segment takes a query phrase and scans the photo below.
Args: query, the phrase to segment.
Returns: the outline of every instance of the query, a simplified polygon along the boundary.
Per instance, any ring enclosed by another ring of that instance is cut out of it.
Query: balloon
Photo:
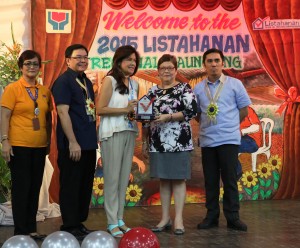
[[[10,238],[3,244],[2,248],[38,248],[38,246],[34,240],[28,236],[24,235],[17,235]]]
[[[160,245],[158,240],[155,234],[150,230],[146,228],[141,227],[137,227],[132,229],[126,233],[124,235],[121,239],[119,244],[119,248],[160,248]]]
[[[57,231],[47,236],[43,242],[41,248],[80,248],[79,242],[77,240],[73,235],[67,232],[63,231]]]
[[[81,245],[81,248],[118,248],[118,245],[115,239],[108,233],[104,231],[96,231],[87,235],[84,239]]]

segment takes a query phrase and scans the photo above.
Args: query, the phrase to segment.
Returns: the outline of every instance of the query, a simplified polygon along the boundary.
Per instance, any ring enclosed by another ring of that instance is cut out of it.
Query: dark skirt
[[[191,151],[185,151],[183,152],[150,152],[150,177],[165,179],[191,179]]]

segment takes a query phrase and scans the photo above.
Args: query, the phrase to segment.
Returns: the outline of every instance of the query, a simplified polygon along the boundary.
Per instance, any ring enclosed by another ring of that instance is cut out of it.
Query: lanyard
[[[35,96],[33,96],[33,95],[29,88],[27,87],[26,86],[26,91],[27,91],[31,99],[32,99],[35,103],[38,97],[38,88],[35,88]]]
[[[212,98],[211,92],[208,86],[208,82],[206,82],[205,89],[207,97],[208,97],[210,102],[216,104],[216,103],[218,100],[218,99],[220,96],[221,91],[223,87],[223,82],[220,82],[215,93],[213,97]]]
[[[38,107],[37,101],[38,97],[38,89],[36,86],[35,91],[35,96],[33,96],[33,95],[29,88],[27,87],[25,88],[27,92],[28,93],[30,98],[34,101],[34,114],[36,118],[39,115],[40,111]]]
[[[128,100],[133,100],[134,98],[134,91],[133,86],[130,78],[129,81],[129,86],[130,84],[129,91]]]
[[[84,85],[77,77],[76,80],[80,87],[85,90],[86,94],[86,99],[90,98],[89,97],[89,93],[88,88],[87,88],[85,79],[83,79],[84,83]]]

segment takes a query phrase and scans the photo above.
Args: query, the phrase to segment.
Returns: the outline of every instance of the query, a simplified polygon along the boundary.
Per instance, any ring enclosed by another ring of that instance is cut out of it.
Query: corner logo
[[[46,32],[49,33],[71,33],[71,10],[66,10],[50,9],[46,9]]]
[[[263,19],[259,17],[252,23],[252,26],[253,30],[263,30],[282,29],[300,29],[300,19],[281,19],[271,20],[270,17],[266,17]]]

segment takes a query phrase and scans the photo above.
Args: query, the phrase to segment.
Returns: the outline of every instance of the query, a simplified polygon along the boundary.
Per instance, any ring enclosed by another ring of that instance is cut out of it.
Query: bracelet
[[[170,116],[171,114],[170,121],[171,123],[173,120],[173,116],[171,112]]]
[[[8,140],[8,136],[7,135],[3,135],[1,139],[1,143],[6,140]]]
[[[149,142],[146,141],[142,141],[142,144],[147,144]]]

